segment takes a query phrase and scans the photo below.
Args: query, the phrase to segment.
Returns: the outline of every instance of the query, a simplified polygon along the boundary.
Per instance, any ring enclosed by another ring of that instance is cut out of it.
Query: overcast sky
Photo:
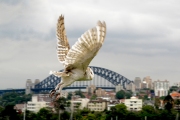
[[[135,77],[139,77],[142,79],[147,76],[151,77],[153,81],[158,80],[169,80],[172,85],[175,82],[180,82],[180,6],[180,0],[115,0],[112,1],[104,0],[35,0],[5,0],[0,2],[0,89],[13,88],[24,88],[27,79],[38,79],[42,80],[49,76],[49,70],[58,70],[64,69],[57,59],[56,52],[56,25],[58,17],[62,14],[65,16],[65,26],[70,45],[73,45],[82,34],[89,29],[96,26],[97,20],[105,21],[107,26],[107,35],[104,43],[101,49],[90,65],[106,68],[116,72],[131,80],[135,80]]]

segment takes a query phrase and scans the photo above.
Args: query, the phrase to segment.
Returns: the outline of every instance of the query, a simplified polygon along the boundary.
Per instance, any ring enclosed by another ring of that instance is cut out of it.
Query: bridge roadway
[[[3,89],[5,90],[0,90],[0,94],[6,93],[9,92],[25,92],[25,89]],[[44,91],[48,91],[47,92],[55,88],[42,88],[34,89],[35,88],[31,89],[32,92],[37,93]],[[64,87],[63,90],[74,89],[86,89],[85,85],[84,87]],[[95,88],[109,89],[115,89],[115,87],[97,87]]]

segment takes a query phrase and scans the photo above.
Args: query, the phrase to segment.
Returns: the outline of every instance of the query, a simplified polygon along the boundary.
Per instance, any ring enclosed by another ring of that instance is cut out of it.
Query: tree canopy
[[[0,106],[14,105],[17,104],[26,102],[31,100],[32,95],[30,94],[27,95],[23,93],[19,93],[13,92],[11,93],[7,93],[3,94],[0,98]]]
[[[124,98],[129,99],[132,95],[132,93],[128,91],[121,90],[116,93],[116,98],[119,99],[126,99]]]

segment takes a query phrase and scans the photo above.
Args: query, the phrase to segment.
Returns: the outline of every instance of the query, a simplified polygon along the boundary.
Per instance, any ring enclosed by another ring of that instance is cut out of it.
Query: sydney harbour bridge
[[[93,70],[95,77],[94,75],[94,79],[90,81],[77,81],[75,82],[71,85],[67,87],[66,87],[62,89],[84,89],[88,86],[90,85],[94,85],[103,89],[115,89],[115,85],[116,87],[118,84],[122,85],[126,90],[126,85],[127,85],[133,82],[120,74],[110,70],[104,68],[92,66],[88,66]],[[30,91],[31,91],[35,93],[44,92],[46,92],[50,90],[55,88],[57,84],[61,81],[61,78],[59,78],[53,75],[51,75],[49,76],[40,82],[34,85],[32,86],[34,87],[29,87]],[[0,94],[4,93],[5,92],[10,92],[14,91],[18,92],[25,91],[26,88],[27,90],[27,84],[25,89],[16,89],[0,90]],[[62,71],[64,70],[59,70]]]

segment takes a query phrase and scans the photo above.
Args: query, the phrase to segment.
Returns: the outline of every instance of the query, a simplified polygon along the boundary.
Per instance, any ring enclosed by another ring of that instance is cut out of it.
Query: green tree
[[[87,108],[86,108],[81,109],[83,110],[79,109],[78,110],[74,112],[74,116],[72,117],[76,120],[78,120],[85,119],[88,115],[88,114],[92,112]]]
[[[119,120],[120,117],[121,120],[125,120],[126,117],[128,112],[127,107],[123,104],[119,104],[113,107],[111,107],[111,111],[110,116],[107,116],[107,119],[112,119],[110,118],[116,119],[117,116]]]
[[[170,112],[171,110],[174,106],[174,102],[173,98],[169,95],[167,95],[164,99],[163,103],[164,101],[164,108]]]
[[[88,114],[86,119],[89,120],[96,120],[96,118],[95,114],[91,113]]]
[[[0,108],[0,120],[3,118],[2,111],[3,113],[4,109],[1,105]]]
[[[26,118],[24,119],[29,120],[37,120],[37,113],[31,112],[33,111],[26,110]],[[23,118],[23,115],[25,114],[21,114],[21,118]]]
[[[158,112],[153,108],[155,107],[148,105],[146,105],[142,107],[141,116],[143,120],[145,117],[146,116],[148,120],[159,120],[157,119],[158,117]]]
[[[46,109],[46,108],[42,108],[38,111],[37,115],[37,119],[40,120],[50,120],[50,119],[52,115],[49,110]]]
[[[20,119],[15,109],[14,110],[14,105],[7,105],[2,111],[1,113],[2,117],[2,118],[6,118],[10,120],[19,120]]]
[[[75,94],[80,96],[81,98],[85,98],[85,97],[82,92],[81,90],[77,90],[79,91],[75,91]]]
[[[59,115],[61,115],[61,113],[64,113],[65,107],[68,107],[69,108],[71,103],[65,98],[63,97],[59,98],[58,100],[54,102],[54,106],[57,113],[59,113]],[[60,117],[60,116],[59,116],[59,117]]]
[[[174,112],[170,112],[167,110],[163,110],[159,111],[159,116],[158,120],[177,120],[175,119],[176,117],[176,112],[172,111]]]
[[[67,98],[69,100],[71,100],[72,96],[72,94],[73,93],[69,92]]]
[[[157,110],[158,109],[159,109],[161,103],[159,98],[153,98],[155,99],[155,103],[154,104]]]
[[[126,98],[129,99],[132,95],[132,93],[128,91],[121,90],[117,92],[116,95],[117,100],[118,99],[122,99]]]
[[[135,112],[137,111],[133,112],[128,112],[126,116],[126,120],[140,120],[141,118],[139,112]]]
[[[32,95],[31,94],[25,95],[24,93],[20,93],[12,92],[10,93],[6,93],[1,96],[3,97],[0,97],[0,106],[14,105],[19,103],[23,103],[31,100]]]
[[[64,111],[61,115],[61,120],[69,120],[70,116],[70,113],[66,111]]]
[[[123,90],[121,90],[116,93],[116,98],[119,99],[124,99],[125,97],[125,91]]]
[[[178,99],[177,98],[174,102],[175,106],[176,106],[176,110],[180,111],[180,100]]]
[[[166,96],[162,96],[158,99],[163,100],[164,100]]]
[[[171,87],[170,87],[169,91],[172,92],[173,91],[177,91],[178,89],[178,87],[177,86],[173,86]]]
[[[98,97],[94,94],[93,94],[90,99],[93,100],[94,100]]]

